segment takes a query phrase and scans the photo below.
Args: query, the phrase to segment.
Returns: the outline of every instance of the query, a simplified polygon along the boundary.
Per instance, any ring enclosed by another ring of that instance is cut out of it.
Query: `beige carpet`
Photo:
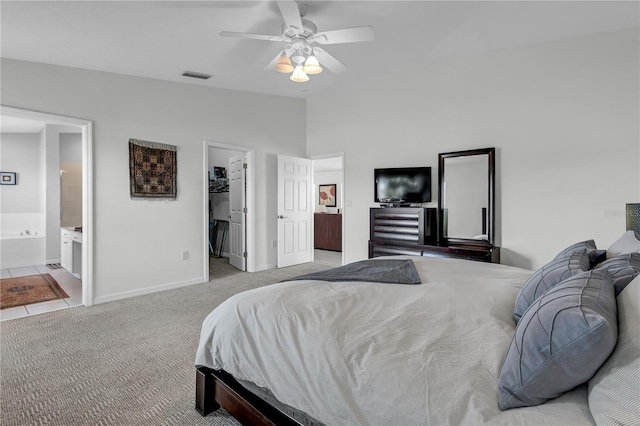
[[[1,322],[0,425],[18,425],[239,425],[236,421],[222,410],[203,418],[194,410],[195,390],[194,359],[202,321],[210,311],[233,294],[327,268],[316,263],[254,273],[237,273],[229,269],[227,275],[207,283],[89,307],[78,307]]]
[[[245,273],[234,267],[229,264],[229,259],[225,257],[216,258],[211,256],[209,259],[209,281],[217,279],[230,277],[239,274]]]

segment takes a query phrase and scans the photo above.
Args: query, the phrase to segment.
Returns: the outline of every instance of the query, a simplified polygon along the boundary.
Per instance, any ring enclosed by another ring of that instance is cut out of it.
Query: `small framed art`
[[[336,184],[325,184],[323,185],[319,185],[319,205],[323,206],[332,207],[336,207]]]
[[[5,185],[16,185],[16,173],[14,172],[0,172],[0,184]]]

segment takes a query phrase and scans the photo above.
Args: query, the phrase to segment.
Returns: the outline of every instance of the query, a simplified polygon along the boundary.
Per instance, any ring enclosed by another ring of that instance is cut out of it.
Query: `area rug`
[[[50,274],[41,274],[28,276],[4,279],[0,279],[0,309],[3,309],[69,297]]]

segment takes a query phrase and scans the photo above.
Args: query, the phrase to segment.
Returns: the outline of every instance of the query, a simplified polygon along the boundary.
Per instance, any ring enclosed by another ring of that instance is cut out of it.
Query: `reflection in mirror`
[[[444,158],[446,173],[443,188],[443,237],[488,240],[487,233],[487,214],[489,189],[488,184],[488,155],[475,155],[466,157]]]
[[[438,244],[443,246],[472,247],[494,248],[495,220],[495,148],[485,148],[439,154],[439,190],[438,201],[439,217]]]

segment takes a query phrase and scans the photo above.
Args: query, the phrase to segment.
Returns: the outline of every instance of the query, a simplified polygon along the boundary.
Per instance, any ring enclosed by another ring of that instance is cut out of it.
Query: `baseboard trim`
[[[188,286],[196,284],[202,284],[203,282],[201,278],[196,278],[194,279],[164,284],[157,286],[149,287],[117,293],[109,295],[96,297],[93,302],[93,304],[99,304],[128,298],[150,294],[154,293]]]
[[[266,265],[261,265],[256,267],[255,272],[258,272],[266,270],[271,269],[277,268],[277,264],[268,264]]]

